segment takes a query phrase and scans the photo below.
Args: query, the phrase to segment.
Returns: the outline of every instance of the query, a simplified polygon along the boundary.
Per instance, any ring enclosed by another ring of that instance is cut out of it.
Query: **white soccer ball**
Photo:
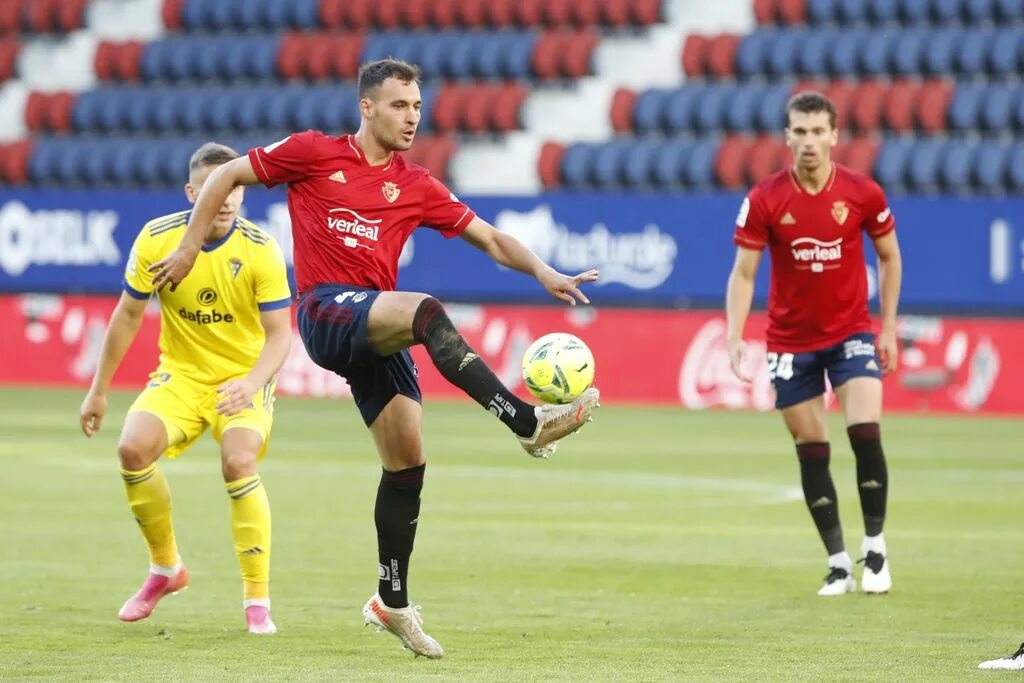
[[[554,333],[543,336],[532,343],[525,353],[522,362],[522,377],[527,389],[537,398],[548,403],[569,403],[581,395],[593,382],[595,374],[594,358],[590,350],[581,339],[566,333]]]

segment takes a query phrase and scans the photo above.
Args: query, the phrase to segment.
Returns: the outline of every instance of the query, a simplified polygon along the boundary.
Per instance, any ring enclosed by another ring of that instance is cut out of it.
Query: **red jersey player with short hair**
[[[867,593],[888,593],[892,584],[883,532],[889,480],[878,427],[882,410],[882,375],[894,370],[897,362],[896,315],[901,279],[901,259],[892,216],[881,188],[870,178],[830,161],[830,150],[837,143],[836,112],[832,102],[817,92],[803,92],[792,97],[787,104],[786,140],[794,155],[794,165],[759,182],[744,200],[737,218],[734,239],[738,249],[727,292],[728,338],[731,368],[740,379],[751,381],[743,368],[744,348],[742,335],[753,297],[755,275],[765,247],[771,252],[771,283],[769,295],[768,370],[777,395],[776,404],[795,442],[805,500],[829,556],[829,572],[818,595],[841,595],[856,589],[851,558],[845,550],[835,490],[829,470],[830,450],[826,428],[824,394],[826,373],[842,408],[856,461],[857,479],[865,527],[862,588]],[[878,257],[882,327],[876,345],[868,309],[868,284],[862,245],[864,232],[873,241]]]
[[[304,345],[314,362],[347,378],[360,413],[371,432],[383,466],[375,510],[380,565],[378,591],[363,608],[364,620],[392,633],[417,654],[437,658],[444,654],[439,643],[423,632],[419,615],[409,604],[407,594],[409,562],[418,521],[425,464],[421,433],[422,412],[416,370],[407,348],[421,343],[440,372],[508,426],[531,456],[546,457],[563,437],[582,427],[597,406],[598,391],[591,388],[571,404],[535,407],[522,401],[506,388],[459,334],[439,302],[426,294],[395,291],[399,256],[409,235],[422,224],[450,237],[460,236],[500,264],[534,276],[551,295],[570,304],[589,302],[578,286],[598,279],[596,270],[569,277],[555,271],[514,238],[491,227],[423,168],[406,162],[399,153],[410,148],[420,121],[419,68],[392,58],[362,65],[359,75],[361,125],[357,134],[334,137],[314,131],[297,133],[219,168],[206,181],[178,250],[153,266],[155,286],[179,283],[190,271],[205,231],[225,197],[238,185],[287,183],[299,296],[297,318]]]

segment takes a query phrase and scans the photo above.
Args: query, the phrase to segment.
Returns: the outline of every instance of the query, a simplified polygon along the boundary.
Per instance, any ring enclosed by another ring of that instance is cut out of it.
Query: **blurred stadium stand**
[[[4,184],[73,187],[180,186],[188,153],[204,140],[216,139],[241,149],[278,139],[293,130],[353,131],[359,124],[354,77],[361,62],[391,55],[418,63],[424,71],[422,131],[408,157],[466,193],[534,193],[546,188],[704,191],[747,187],[785,162],[782,106],[794,90],[820,88],[836,102],[842,133],[836,159],[877,177],[890,192],[1002,195],[1024,192],[1024,6],[1023,0],[721,0],[711,3],[670,0],[0,0],[0,179]]]

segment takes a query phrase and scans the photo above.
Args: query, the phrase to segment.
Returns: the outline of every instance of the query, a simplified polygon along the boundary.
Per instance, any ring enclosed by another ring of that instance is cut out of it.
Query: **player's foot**
[[[177,593],[187,588],[189,577],[188,571],[183,564],[174,576],[170,577],[150,572],[139,591],[126,601],[118,613],[118,618],[123,621],[132,622],[144,619],[150,616],[157,604],[165,595]]]
[[[248,632],[254,634],[276,634],[277,628],[270,616],[269,608],[261,605],[249,605],[245,610],[245,614]]]
[[[363,609],[363,616],[366,625],[374,625],[378,631],[388,631],[400,639],[405,647],[417,655],[438,659],[444,655],[444,651],[438,642],[424,632],[422,628],[423,621],[420,612],[419,606],[410,605],[403,608],[392,608],[385,605],[377,593],[368,600]]]
[[[1003,658],[999,659],[991,660],[980,663],[978,668],[983,669],[1008,670],[1024,670],[1024,644],[1023,642],[1016,652]]]
[[[825,578],[825,582],[821,589],[816,594],[820,596],[839,596],[848,593],[852,593],[856,591],[856,583],[849,570],[842,567],[833,566]]]
[[[861,581],[862,590],[868,594],[885,594],[891,590],[892,584],[887,555],[873,551],[867,551],[864,558],[857,561],[864,564],[864,570]]]
[[[546,404],[536,408],[538,421],[537,427],[533,436],[529,438],[519,437],[520,443],[530,455],[540,458],[546,458],[556,450],[559,440],[579,430],[586,422],[591,421],[593,411],[600,406],[599,401],[600,394],[596,388],[589,388],[574,401],[567,404]]]

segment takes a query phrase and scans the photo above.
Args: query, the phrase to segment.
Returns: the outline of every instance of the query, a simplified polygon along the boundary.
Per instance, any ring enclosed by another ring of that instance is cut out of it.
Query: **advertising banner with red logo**
[[[525,394],[519,377],[521,356],[532,340],[549,332],[569,332],[584,340],[594,353],[602,401],[677,404],[689,409],[717,408],[770,410],[774,400],[763,337],[767,319],[763,314],[752,314],[747,329],[749,367],[756,381],[748,385],[732,376],[727,358],[725,320],[721,313],[706,311],[452,305],[448,312],[466,338],[505,383]],[[886,409],[1024,414],[1024,323],[1022,319],[903,316],[898,324],[901,348],[899,370],[885,380]],[[102,296],[14,295],[0,297],[5,334],[0,337],[0,385],[87,386],[94,371],[106,324],[117,298]],[[306,396],[349,396],[347,382],[311,363],[296,335],[291,354],[278,379],[279,393]],[[160,310],[154,302],[149,309],[134,344],[113,382],[119,388],[140,388],[156,365]],[[421,348],[413,349],[425,396],[462,396],[438,374]]]

